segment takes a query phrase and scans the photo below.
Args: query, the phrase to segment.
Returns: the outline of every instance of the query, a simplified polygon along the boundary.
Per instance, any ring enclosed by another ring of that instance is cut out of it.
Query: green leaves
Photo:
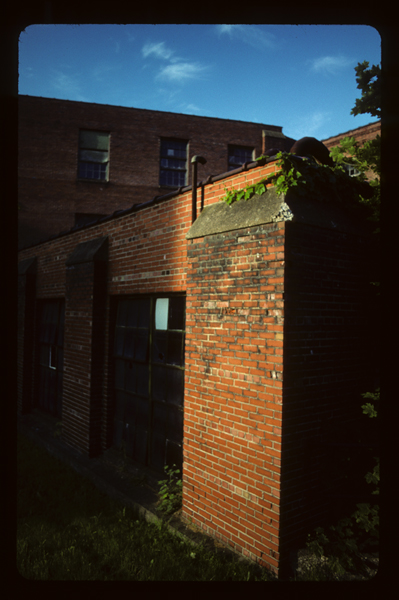
[[[182,481],[180,478],[180,470],[176,468],[176,464],[171,467],[165,466],[164,469],[167,478],[159,482],[161,486],[159,493],[160,502],[159,505],[159,509],[167,515],[169,515],[179,510],[182,504]]]
[[[354,108],[351,110],[351,114],[355,115],[368,113],[375,117],[381,118],[381,70],[379,66],[373,65],[369,67],[369,61],[364,61],[355,67],[356,74],[357,88],[361,90],[362,94],[360,99],[356,99]]]

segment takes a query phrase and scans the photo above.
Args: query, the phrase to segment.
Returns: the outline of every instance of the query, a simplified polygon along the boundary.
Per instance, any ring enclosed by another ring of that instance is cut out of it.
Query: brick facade
[[[255,157],[260,156],[265,148],[276,147],[289,150],[294,140],[283,135],[281,127],[247,122],[96,104],[26,96],[19,96],[19,173],[18,177],[19,211],[19,248],[40,242],[73,227],[75,223],[94,216],[108,215],[117,210],[122,210],[170,192],[171,188],[160,186],[160,138],[176,138],[188,141],[187,172],[186,186],[191,182],[191,156],[204,155],[208,163],[200,167],[198,178],[204,180],[209,176],[228,171],[228,145],[247,146],[253,148]],[[78,159],[79,133],[81,129],[105,131],[110,134],[109,181],[92,181],[78,178]]]
[[[377,122],[342,133],[327,139],[323,140],[323,144],[330,150],[341,143],[342,139],[348,137],[353,137],[361,147],[365,143],[381,135],[381,121],[377,121]],[[365,175],[368,180],[375,180],[376,175],[373,170],[365,171]]]
[[[322,141],[325,146],[330,149],[339,144],[342,139],[346,137],[354,137],[359,144],[362,145],[369,140],[374,139],[377,135],[381,135],[381,121],[377,121],[377,122],[366,125],[331,137]]]
[[[113,410],[113,346],[116,302],[133,295],[186,293],[186,326],[183,451],[183,516],[238,552],[281,574],[287,563],[290,551],[302,542],[312,525],[320,523],[334,502],[324,488],[328,477],[324,456],[316,446],[328,433],[332,440],[341,439],[343,423],[350,423],[359,410],[359,392],[369,390],[372,356],[368,351],[372,342],[368,326],[367,292],[371,246],[360,226],[341,208],[289,197],[278,198],[270,188],[262,198],[225,208],[227,218],[213,219],[226,188],[255,183],[277,169],[273,161],[215,179],[204,186],[204,210],[201,214],[201,193],[197,194],[197,222],[191,224],[191,190],[159,199],[20,252],[21,277],[36,260],[35,299],[65,298],[64,382],[62,423],[64,441],[93,456],[112,444]],[[25,356],[30,342],[23,329],[28,320],[28,293],[21,279],[20,331],[21,356]],[[22,398],[26,374],[24,359],[19,372],[19,393]],[[239,226],[229,225],[228,220],[236,213]],[[195,233],[202,223],[208,224],[202,233]]]

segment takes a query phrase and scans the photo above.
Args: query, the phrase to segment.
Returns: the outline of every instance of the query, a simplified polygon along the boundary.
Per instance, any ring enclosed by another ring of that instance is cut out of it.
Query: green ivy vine
[[[358,206],[363,198],[369,198],[372,190],[363,177],[355,178],[348,175],[342,165],[337,164],[333,167],[321,165],[310,159],[302,158],[292,154],[279,152],[276,156],[278,160],[277,165],[281,167],[280,171],[269,176],[256,184],[247,186],[238,190],[233,188],[229,190],[224,186],[226,194],[221,199],[230,205],[241,200],[247,200],[256,194],[260,195],[265,192],[268,184],[273,184],[278,195],[285,194],[290,190],[295,190],[296,195],[321,201],[338,201],[343,202],[347,205]],[[265,157],[260,157],[256,160],[260,160]]]

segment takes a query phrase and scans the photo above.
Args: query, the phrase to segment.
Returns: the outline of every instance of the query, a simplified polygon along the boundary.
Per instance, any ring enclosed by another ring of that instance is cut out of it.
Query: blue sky
[[[295,140],[307,135],[323,139],[375,121],[371,115],[351,116],[350,112],[360,94],[356,84],[354,67],[366,59],[371,65],[381,63],[381,40],[378,31],[370,26],[320,25],[31,25],[21,33],[19,41],[19,94],[139,108],[255,122],[283,126],[283,133]]]

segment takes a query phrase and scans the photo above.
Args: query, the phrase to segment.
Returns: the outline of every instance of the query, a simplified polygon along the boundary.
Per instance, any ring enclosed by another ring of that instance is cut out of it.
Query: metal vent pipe
[[[201,156],[196,155],[191,158],[192,168],[192,224],[196,220],[197,210],[196,211],[197,197],[197,164],[199,163],[204,165],[207,162],[205,158]]]

